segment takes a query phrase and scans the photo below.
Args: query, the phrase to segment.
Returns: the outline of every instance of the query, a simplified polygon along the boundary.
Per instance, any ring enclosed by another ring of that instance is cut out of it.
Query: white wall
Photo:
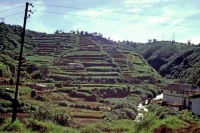
[[[179,91],[167,90],[163,90],[163,101],[167,102],[171,102],[176,101],[182,104],[184,104],[184,99],[186,99],[185,102],[185,106],[188,107],[189,107],[188,102],[189,104],[189,94],[186,92],[182,93],[184,92]]]
[[[192,112],[198,115],[200,115],[200,97],[198,98],[193,99],[192,104]]]

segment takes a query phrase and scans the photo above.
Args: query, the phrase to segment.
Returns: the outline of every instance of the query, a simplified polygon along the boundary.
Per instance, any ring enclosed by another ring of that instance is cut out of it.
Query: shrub
[[[37,95],[37,94],[36,90],[32,89],[34,90],[31,90],[31,98],[35,98]]]
[[[72,118],[70,113],[66,111],[58,109],[53,109],[53,106],[51,104],[47,103],[46,103],[38,108],[40,109],[34,113],[34,118],[38,119],[39,120],[50,120],[57,124],[63,125],[67,125],[70,126],[73,122]]]
[[[9,80],[10,84],[10,85],[14,85],[15,81],[14,82],[14,78],[10,78],[10,82]]]
[[[0,107],[5,107],[6,108],[7,107],[11,107],[12,105],[13,104],[9,101],[5,100],[1,100],[0,103]]]

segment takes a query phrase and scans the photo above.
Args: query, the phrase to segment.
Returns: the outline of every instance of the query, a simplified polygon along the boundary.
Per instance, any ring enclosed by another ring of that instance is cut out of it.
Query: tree
[[[153,44],[155,44],[157,40],[158,39],[153,39]]]
[[[80,34],[83,35],[84,33],[84,31],[81,31]]]
[[[57,30],[56,29],[55,34],[59,34],[59,30]]]
[[[148,39],[148,43],[151,43],[152,40],[150,39]]]
[[[88,35],[89,34],[86,30],[85,33],[85,35]]]
[[[191,45],[191,40],[189,39],[187,43],[189,44],[187,45]]]
[[[79,34],[79,30],[77,29],[76,33]]]

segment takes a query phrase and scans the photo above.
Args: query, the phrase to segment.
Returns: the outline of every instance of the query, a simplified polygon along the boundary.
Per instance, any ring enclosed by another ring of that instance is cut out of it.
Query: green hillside
[[[164,84],[161,76],[155,69],[159,70],[162,75],[172,78],[182,65],[186,66],[188,71],[183,74],[183,80],[190,80],[191,74],[194,69],[189,70],[198,66],[198,47],[182,45],[178,44],[163,48],[164,44],[139,44],[122,42],[114,42],[108,39],[89,33],[85,34],[65,33],[48,34],[27,30],[25,40],[23,55],[22,66],[20,70],[20,79],[19,94],[17,102],[17,120],[13,123],[9,124],[14,100],[15,84],[18,61],[19,50],[21,41],[20,38],[21,27],[9,25],[1,23],[0,26],[0,104],[0,132],[60,132],[140,132],[153,131],[160,128],[161,124],[167,123],[171,130],[175,131],[182,127],[181,131],[186,124],[199,123],[198,119],[188,112],[182,113],[175,112],[152,103],[146,107],[150,110],[146,113],[143,109],[138,107],[139,103],[144,104],[161,93],[161,88]],[[144,119],[137,118],[140,113],[144,114]],[[170,53],[165,55],[164,50]],[[147,62],[144,58],[150,57]],[[174,127],[174,121],[178,124]],[[161,48],[162,52],[156,51]],[[141,122],[133,121],[140,119]],[[145,51],[144,47],[150,49]],[[193,130],[199,127],[195,126]],[[173,68],[178,65],[177,69]],[[152,55],[155,51],[156,55]],[[148,62],[152,65],[151,67]]]
[[[140,54],[147,60],[149,64],[155,68],[163,77],[169,78],[177,80],[177,82],[191,83],[192,84],[200,85],[200,80],[199,82],[200,76],[200,55],[199,57],[200,46],[191,45],[179,43],[173,43],[166,41],[159,41],[154,43],[140,44],[135,45],[135,51]]]
[[[28,30],[26,32],[26,38],[24,50],[23,54],[24,60],[22,67],[23,74],[22,79],[26,76],[26,82],[38,81],[39,82],[45,82],[62,83],[62,85],[67,86],[71,84],[113,84],[134,83],[139,84],[143,82],[153,84],[159,84],[160,80],[159,76],[156,72],[144,59],[144,58],[136,53],[131,49],[122,46],[116,43],[110,44],[108,40],[100,37],[104,42],[95,39],[94,35],[80,35],[69,33],[65,33],[51,34],[41,33]],[[16,32],[16,27],[4,24],[0,25],[2,30],[1,35],[4,39],[1,45],[1,51],[3,56],[7,56],[12,57],[7,60],[13,63],[12,64],[15,69],[13,70],[6,64],[2,57],[1,63],[1,67],[2,72],[1,77],[5,77],[5,73],[9,74],[10,70],[13,75],[16,70],[17,60],[17,56],[19,52],[20,40],[20,36],[19,32],[20,28],[19,26]],[[45,75],[41,73],[42,66],[48,66],[47,69],[49,69],[49,73]],[[74,63],[83,65],[83,67],[78,67],[70,68],[69,65],[70,63]]]

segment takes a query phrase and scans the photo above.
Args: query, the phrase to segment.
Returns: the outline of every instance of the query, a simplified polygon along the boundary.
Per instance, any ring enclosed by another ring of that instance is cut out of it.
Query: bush
[[[11,105],[13,104],[9,101],[5,100],[1,100],[0,103],[0,107],[4,107],[5,108],[13,106]]]
[[[10,85],[14,85],[15,81],[14,78],[10,78],[10,82],[9,80],[10,84]]]
[[[35,98],[37,95],[37,94],[36,90],[32,89],[34,90],[31,90],[31,98]]]
[[[64,110],[57,109],[53,109],[53,106],[51,104],[47,103],[46,103],[38,108],[40,109],[34,113],[34,118],[38,119],[39,120],[50,120],[57,124],[61,125],[65,125],[66,127],[66,125],[70,126],[73,122],[72,118],[70,113]]]

